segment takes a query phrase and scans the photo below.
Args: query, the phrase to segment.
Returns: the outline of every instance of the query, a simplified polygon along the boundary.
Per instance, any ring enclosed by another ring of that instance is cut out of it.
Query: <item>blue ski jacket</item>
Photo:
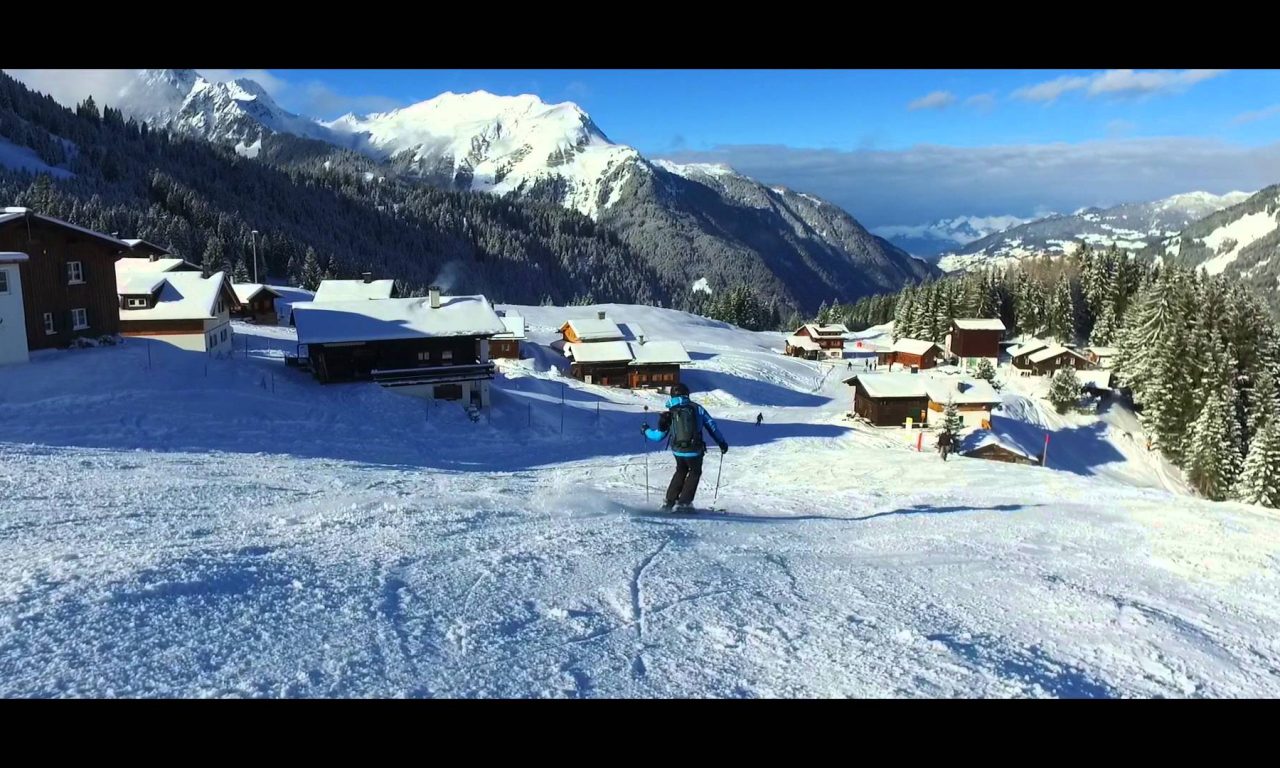
[[[708,432],[717,444],[723,448],[728,446],[715,421],[701,405],[693,403],[699,425],[699,433],[704,429]],[[645,435],[650,441],[659,442],[667,439],[667,432],[651,427],[645,431]],[[687,396],[673,396],[665,403],[668,409],[678,405],[692,403]],[[705,452],[685,452],[673,450],[673,454],[678,457],[689,458],[700,456]]]

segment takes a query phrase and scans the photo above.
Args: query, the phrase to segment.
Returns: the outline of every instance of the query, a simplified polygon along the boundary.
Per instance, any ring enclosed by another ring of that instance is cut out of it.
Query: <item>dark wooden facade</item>
[[[1027,361],[1027,366],[1034,375],[1041,376],[1054,374],[1059,368],[1070,367],[1079,370],[1092,370],[1095,366],[1087,360],[1069,350],[1065,350],[1059,354],[1039,362]]]
[[[631,365],[628,380],[628,386],[633,389],[651,387],[668,387],[680,381],[680,366],[676,364],[655,364],[651,365]]]
[[[519,339],[489,339],[489,355],[491,359],[519,359],[520,355]]]
[[[923,424],[929,401],[927,395],[900,397],[873,397],[868,394],[861,381],[854,381],[854,412],[877,426],[903,426],[907,418],[911,418],[914,423]]]
[[[1034,466],[1039,464],[1038,460],[1028,457],[1004,447],[997,443],[990,443],[969,451],[963,454],[964,456],[1002,462]]]
[[[899,351],[882,351],[877,353],[878,363],[886,366],[897,363],[907,367],[916,367],[923,370],[936,366],[939,349],[936,345],[923,355]]]
[[[15,251],[28,254],[29,260],[19,264],[23,292],[28,348],[32,350],[66,347],[75,337],[113,335],[119,332],[119,300],[116,290],[115,260],[127,247],[106,235],[95,234],[40,217],[33,212],[0,224],[0,251]],[[77,309],[85,309],[86,328],[74,328],[73,313]],[[72,280],[68,268],[72,262],[79,262],[79,280]],[[45,314],[51,315],[53,333],[46,332]]]
[[[983,357],[995,359],[999,358],[999,344],[1005,332],[998,330],[984,330],[962,329],[953,322],[951,331],[950,352],[954,355],[961,358],[978,358]]]
[[[241,304],[238,299],[231,307],[231,317],[249,320],[261,325],[274,325],[278,323],[278,316],[275,305],[275,300],[280,297],[277,292],[264,286],[245,303]]]
[[[581,363],[575,362],[571,364],[570,372],[573,377],[592,384],[625,388],[630,386],[631,367],[627,361],[618,361],[614,362],[599,362]]]
[[[479,365],[478,343],[483,340],[469,336],[316,344],[308,345],[307,356],[313,373],[323,383],[372,379],[374,371],[410,371],[429,375],[432,369],[439,369],[441,376],[447,378],[449,372],[443,369]],[[491,378],[492,367],[489,363],[490,375],[482,378]]]

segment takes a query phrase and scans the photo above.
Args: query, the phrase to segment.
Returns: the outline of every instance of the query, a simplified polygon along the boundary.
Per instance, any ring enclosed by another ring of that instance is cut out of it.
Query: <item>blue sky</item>
[[[203,70],[213,80],[247,75],[261,83],[285,109],[327,120],[344,113],[389,110],[449,92],[484,90],[505,95],[532,93],[549,102],[573,101],[582,106],[613,141],[632,145],[650,157],[726,163],[755,178],[827,197],[869,225],[910,224],[959,215],[1024,215],[1157,198],[1188,191],[1251,191],[1280,181],[1280,70],[696,70]],[[14,71],[16,76],[64,101],[115,89],[124,71]]]

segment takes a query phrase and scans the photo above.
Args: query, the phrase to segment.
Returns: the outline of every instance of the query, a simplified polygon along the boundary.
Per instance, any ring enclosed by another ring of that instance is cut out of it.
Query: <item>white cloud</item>
[[[942,109],[952,104],[956,101],[956,97],[952,92],[939,90],[932,92],[909,103],[908,110],[933,109]]]
[[[1280,180],[1280,143],[1259,147],[1246,147],[1208,139],[1184,138],[1112,139],[1072,144],[1007,145],[971,148],[924,145],[896,151],[865,149],[849,151],[762,146],[729,146],[712,151],[672,153],[666,157],[676,162],[719,162],[771,185],[782,185],[821,196],[845,208],[869,228],[911,221],[929,221],[965,214],[985,215],[1008,214],[1027,216],[1048,210],[1067,211],[1110,201],[1148,201],[1195,189],[1221,193],[1236,189],[1259,189]]]
[[[983,111],[988,111],[994,107],[996,103],[996,98],[994,94],[990,93],[984,93],[982,94],[976,94],[965,99],[964,106]]]
[[[100,106],[113,104],[119,91],[134,78],[138,70],[132,69],[12,69],[5,72],[34,90],[48,94],[64,106],[73,106],[91,95]]]
[[[1021,100],[1052,103],[1065,94],[1074,91],[1084,90],[1089,96],[1106,96],[1115,98],[1134,97],[1162,93],[1180,93],[1198,83],[1224,74],[1228,70],[1203,69],[1138,71],[1127,69],[1101,71],[1088,76],[1064,76],[1015,90],[1013,96]]]
[[[404,105],[400,101],[387,97],[373,95],[361,96],[348,96],[337,92],[322,82],[310,81],[301,87],[301,93],[294,92],[297,97],[291,107],[302,114],[325,119],[333,119],[347,113],[364,114],[389,111]]]
[[[1262,109],[1242,113],[1236,116],[1231,122],[1237,125],[1250,123],[1280,115],[1280,104],[1276,104]]]

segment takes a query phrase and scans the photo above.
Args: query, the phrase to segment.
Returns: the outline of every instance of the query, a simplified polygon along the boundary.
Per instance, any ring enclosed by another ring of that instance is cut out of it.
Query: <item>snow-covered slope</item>
[[[952,272],[984,266],[996,266],[1041,253],[1072,253],[1084,242],[1103,247],[1112,245],[1133,250],[1141,249],[1177,234],[1194,222],[1249,198],[1251,193],[1234,192],[1218,195],[1202,192],[1190,192],[1147,203],[1128,203],[1105,209],[1087,208],[1070,215],[1054,214],[989,235],[946,253],[939,260],[938,265],[943,271]]]
[[[1259,286],[1275,301],[1276,279],[1280,272],[1280,238],[1280,184],[1262,190],[1245,200],[1207,217],[1151,248],[1151,254],[1185,266],[1196,266],[1210,274],[1227,273]]]
[[[530,323],[529,359],[502,362],[490,415],[474,424],[457,405],[425,403],[366,384],[322,386],[280,360],[294,345],[291,329],[236,325],[236,356],[219,360],[128,340],[122,347],[49,353],[0,372],[0,692],[3,696],[497,696],[511,697],[1044,696],[1279,696],[1280,522],[1271,510],[1196,500],[1111,471],[1127,463],[1107,450],[1058,455],[1058,470],[915,453],[913,433],[852,426],[844,367],[782,357],[780,334],[756,334],[668,310],[614,305],[576,308],[515,307]],[[588,386],[559,375],[564,361],[544,346],[564,318],[598,311],[653,338],[681,338],[695,360],[685,376],[731,442],[716,495],[717,457],[710,456],[699,501],[718,500],[728,511],[675,518],[648,514],[672,467],[669,453],[641,443],[640,424],[654,421],[663,397]]]

